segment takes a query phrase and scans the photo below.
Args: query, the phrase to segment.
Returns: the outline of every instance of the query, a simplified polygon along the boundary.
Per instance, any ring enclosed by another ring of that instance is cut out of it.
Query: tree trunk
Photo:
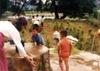
[[[55,19],[59,19],[59,16],[57,7],[55,7]]]
[[[55,18],[55,19],[59,19],[58,9],[58,5],[56,5],[56,0],[53,0],[52,3],[54,8]]]

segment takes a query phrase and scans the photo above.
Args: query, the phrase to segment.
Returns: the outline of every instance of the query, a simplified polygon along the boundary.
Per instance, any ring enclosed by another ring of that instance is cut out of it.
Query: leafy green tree
[[[42,0],[38,0],[40,1],[37,3],[38,8],[37,6],[37,11],[41,11],[42,13],[42,8],[43,4]]]
[[[24,10],[23,9],[28,1],[26,0],[22,0],[16,1],[12,0],[12,2],[10,10],[11,11],[13,12],[13,15],[17,15],[24,14]]]
[[[52,1],[50,0],[46,0],[45,4],[43,6],[43,11],[47,11],[52,13],[53,11],[54,13],[54,7],[53,9]]]
[[[9,0],[0,0],[0,16],[6,11],[8,6]]]
[[[30,4],[33,5],[37,4],[36,3],[36,0],[30,0]]]
[[[62,18],[62,19],[66,17],[67,16],[74,17],[78,17],[76,16],[81,17],[83,17],[86,13],[91,14],[93,13],[93,9],[97,6],[95,4],[96,0],[58,0],[59,2],[59,7],[58,11],[64,14],[63,15],[61,18]]]
[[[52,3],[54,8],[55,18],[55,19],[59,19],[58,11],[58,7],[59,3],[58,5],[58,0],[53,0]]]

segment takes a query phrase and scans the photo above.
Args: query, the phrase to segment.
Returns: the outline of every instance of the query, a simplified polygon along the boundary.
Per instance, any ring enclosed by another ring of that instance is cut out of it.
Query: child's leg
[[[64,71],[64,66],[62,58],[59,58],[59,63],[61,70],[62,71]]]
[[[66,71],[69,71],[68,59],[69,58],[63,58]]]

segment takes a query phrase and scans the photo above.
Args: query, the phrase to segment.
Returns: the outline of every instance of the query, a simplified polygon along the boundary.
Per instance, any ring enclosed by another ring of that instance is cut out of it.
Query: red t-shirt
[[[60,57],[65,57],[63,58],[68,57],[69,57],[69,56],[71,52],[71,47],[72,49],[71,42],[66,38],[62,38],[64,39],[61,39],[59,43],[59,46],[58,51],[59,49],[58,53]]]

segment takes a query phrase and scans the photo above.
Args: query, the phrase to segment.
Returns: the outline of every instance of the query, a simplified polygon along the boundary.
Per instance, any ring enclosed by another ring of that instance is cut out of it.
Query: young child
[[[38,34],[39,26],[36,24],[34,24],[32,30],[32,40],[35,44],[36,45],[38,46],[43,45],[42,39]]]
[[[61,70],[61,71],[65,71],[66,68],[66,71],[70,70],[69,69],[68,62],[69,57],[71,53],[71,50],[72,46],[70,41],[66,38],[67,34],[67,31],[66,30],[62,30],[60,33],[60,36],[61,38],[58,44],[58,51],[59,59],[59,63]],[[65,67],[65,68],[64,69],[64,67]]]
[[[43,38],[40,34],[39,32],[40,28],[40,26],[36,24],[33,25],[32,34],[32,40],[35,44],[35,47],[39,48],[41,54],[47,52],[48,50],[48,49],[45,45],[44,39]]]
[[[56,29],[53,34],[53,42],[54,44],[58,44],[58,43],[60,39],[60,34]]]

